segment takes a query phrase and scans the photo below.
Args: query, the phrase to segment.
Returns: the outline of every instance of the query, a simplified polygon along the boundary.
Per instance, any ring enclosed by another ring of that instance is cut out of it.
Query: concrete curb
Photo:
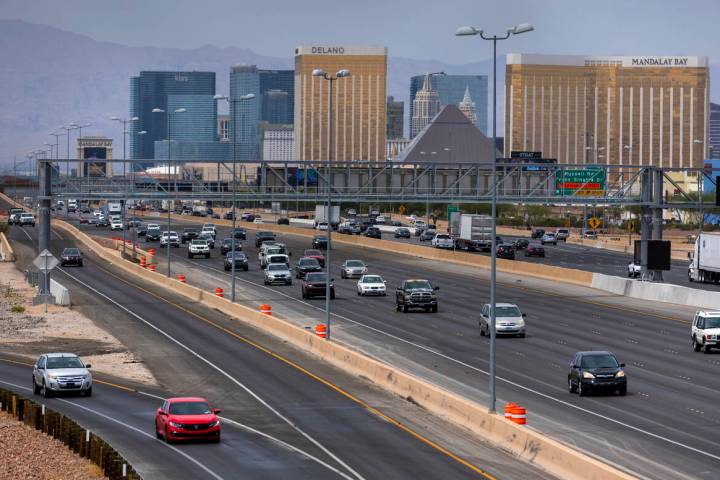
[[[351,374],[364,377],[381,387],[395,394],[413,401],[435,414],[470,430],[527,461],[566,479],[605,480],[627,480],[633,477],[527,427],[517,425],[496,414],[489,414],[485,408],[462,397],[354,350],[347,346],[323,340],[304,329],[272,316],[268,316],[247,307],[236,304],[193,286],[168,279],[160,274],[154,275],[137,265],[126,261],[122,261],[115,264],[132,276],[144,279],[159,287],[169,289],[184,296],[288,342]],[[88,248],[102,256],[105,249],[70,224],[56,221],[56,226],[81,241]]]
[[[633,298],[651,301],[670,303],[698,308],[703,307],[720,311],[720,292],[697,289],[671,284],[645,282],[633,279],[594,273],[591,286],[593,288]]]

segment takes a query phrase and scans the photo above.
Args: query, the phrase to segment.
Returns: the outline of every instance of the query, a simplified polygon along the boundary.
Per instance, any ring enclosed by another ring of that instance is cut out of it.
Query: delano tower
[[[708,141],[709,75],[707,57],[687,56],[605,56],[598,57],[520,54],[508,54],[506,69],[505,130],[505,156],[509,158],[511,151],[540,151],[545,158],[556,158],[559,163],[626,164],[665,167],[702,167]]]
[[[295,109],[294,122],[295,156],[297,160],[324,161],[329,158],[335,161],[365,161],[376,162],[385,160],[387,48],[383,47],[343,46],[300,46],[295,49]],[[322,69],[332,76],[340,69],[348,69],[351,76],[334,81],[333,102],[334,117],[333,130],[333,152],[329,152],[329,82],[323,78],[312,76],[312,71],[317,68]]]

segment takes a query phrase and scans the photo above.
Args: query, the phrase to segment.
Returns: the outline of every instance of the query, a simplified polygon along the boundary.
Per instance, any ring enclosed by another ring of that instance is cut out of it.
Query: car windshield
[[[207,245],[207,243],[205,240],[201,239],[197,240],[193,240],[191,244],[194,245],[198,245],[202,246],[203,245]]]
[[[209,405],[205,402],[189,402],[171,402],[169,409],[169,413],[175,415],[197,415],[208,414],[212,413]]]
[[[47,363],[46,368],[49,369],[77,368],[84,368],[83,364],[78,357],[47,357]]]
[[[271,232],[258,232],[257,235],[259,237],[274,237],[274,234]]]
[[[287,270],[287,267],[283,264],[273,264],[268,266],[268,271],[282,271]]]
[[[408,231],[408,229],[406,228],[398,228],[397,231],[400,232],[404,233]]]
[[[521,313],[519,309],[515,306],[496,306],[496,317],[520,317]]]
[[[184,233],[197,233],[197,230],[195,229],[183,229]]]
[[[304,258],[299,261],[300,266],[319,266],[319,262],[316,259],[312,258]]]
[[[381,277],[379,276],[364,276],[362,280],[362,283],[382,283],[383,281]]]
[[[305,253],[306,256],[322,256],[322,253],[318,250],[306,250]]]
[[[321,236],[317,236],[313,239],[316,241],[320,241],[325,242],[327,241],[327,237]]]
[[[309,282],[325,282],[327,277],[325,273],[311,273],[306,275],[306,280]]]
[[[707,317],[705,320],[705,328],[707,329],[716,328],[720,328],[720,317]]]
[[[581,368],[618,368],[618,363],[614,356],[610,355],[586,355],[582,357],[581,364]]]
[[[426,280],[410,280],[405,283],[405,287],[411,289],[432,289],[432,287],[430,283]]]
[[[365,266],[363,262],[359,260],[348,260],[345,264],[349,267],[363,267]]]
[[[436,237],[439,239],[448,239],[450,238],[449,235],[443,234],[438,234]]]
[[[424,232],[426,236],[434,236],[436,234],[435,230],[429,229]]]
[[[277,255],[269,257],[269,263],[287,263],[287,259],[285,256],[281,255]]]
[[[227,258],[241,259],[245,259],[246,257],[244,253],[242,252],[230,252],[227,254]]]
[[[63,250],[63,254],[66,255],[79,255],[80,253],[79,249],[75,248],[67,248]]]

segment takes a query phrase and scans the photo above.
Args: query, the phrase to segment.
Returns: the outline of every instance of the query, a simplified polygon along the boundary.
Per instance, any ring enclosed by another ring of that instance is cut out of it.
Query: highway
[[[405,401],[386,394],[356,378],[348,376],[280,343],[218,314],[141,283],[123,281],[110,265],[88,254],[84,268],[58,268],[54,277],[70,288],[72,296],[81,300],[75,308],[84,309],[83,302],[101,303],[106,315],[121,324],[116,328],[138,344],[121,336],[144,360],[161,383],[162,391],[148,395],[100,385],[92,398],[52,399],[48,402],[104,436],[147,478],[466,478],[476,476],[490,478],[552,478],[543,472],[477,440],[466,432],[430,416]],[[203,395],[227,417],[222,445],[180,445],[170,448],[153,437],[152,418],[164,395]],[[27,395],[31,368],[0,361],[0,382]],[[32,258],[36,229],[12,227],[10,235],[25,265]],[[54,255],[73,242],[56,233],[51,245]],[[312,378],[297,364],[318,375]],[[433,442],[449,444],[448,451]],[[260,337],[263,347],[250,337]],[[232,420],[247,427],[233,427]]]
[[[720,442],[716,433],[720,420],[720,378],[717,374],[720,355],[693,353],[689,344],[689,320],[694,310],[690,308],[655,304],[539,280],[502,275],[497,300],[516,303],[528,314],[528,338],[503,338],[498,340],[498,395],[501,401],[514,401],[528,407],[530,424],[550,435],[633,472],[652,478],[715,478],[720,458]],[[486,397],[488,339],[479,336],[477,321],[479,308],[489,297],[488,273],[469,268],[336,244],[333,260],[338,298],[333,302],[335,338],[370,352],[482,403]],[[581,398],[566,391],[568,365],[576,350],[607,349],[628,365],[629,391],[627,397],[595,396]],[[293,286],[264,287],[251,240],[242,243],[251,260],[250,272],[238,272],[240,300],[254,306],[269,301],[277,312],[306,325],[323,316],[324,299],[302,301],[297,280]],[[440,288],[440,311],[436,314],[395,312],[393,290],[404,278],[427,278]],[[188,274],[188,281],[208,289],[223,282],[227,292],[228,275],[222,270],[217,249],[211,259],[188,260],[184,248],[172,249],[174,272]],[[361,298],[355,295],[355,281],[339,279],[339,264],[347,258],[360,258],[370,265],[370,272],[382,274],[390,287],[389,297]],[[278,236],[294,252],[293,263],[310,243],[308,238],[286,235]],[[220,228],[219,239],[226,237],[227,229]],[[166,252],[158,250],[161,266]],[[104,230],[82,226],[97,233]]]

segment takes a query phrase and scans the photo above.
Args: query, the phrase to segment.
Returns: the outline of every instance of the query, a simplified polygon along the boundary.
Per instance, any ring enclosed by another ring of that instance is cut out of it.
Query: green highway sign
[[[571,169],[559,171],[556,176],[556,195],[569,196],[602,196],[605,189],[605,173],[604,169],[592,168],[586,169]]]

